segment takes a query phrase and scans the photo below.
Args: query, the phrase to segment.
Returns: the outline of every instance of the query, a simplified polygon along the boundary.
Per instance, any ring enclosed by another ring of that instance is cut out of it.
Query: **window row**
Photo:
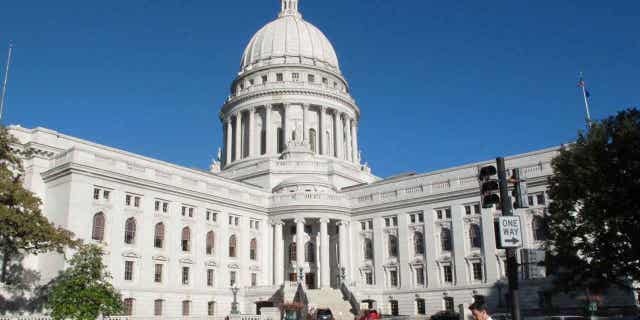
[[[126,281],[133,281],[134,279],[135,262],[129,260],[124,263],[123,279]],[[154,267],[153,279],[154,283],[164,283],[164,271],[167,265],[161,264],[155,264]],[[181,270],[181,285],[191,285],[191,267],[187,266],[183,266]],[[206,287],[215,287],[215,270],[210,268],[206,270]],[[230,286],[234,286],[237,280],[236,275],[237,275],[236,271],[230,271]],[[251,273],[251,286],[254,287],[257,285],[257,273]]]
[[[478,249],[482,247],[482,233],[479,225],[475,224],[471,224],[468,231],[470,248],[473,249]],[[451,251],[453,242],[451,230],[447,228],[442,228],[440,232],[440,246],[442,251]],[[413,235],[413,247],[415,255],[425,255],[425,239],[422,232],[415,232]],[[388,255],[391,257],[398,257],[399,250],[398,246],[399,244],[398,237],[395,235],[388,235]],[[367,260],[373,260],[373,244],[371,239],[364,239],[364,258]]]
[[[316,262],[316,247],[314,243],[312,242],[307,242],[305,246],[304,255],[305,253],[305,262],[314,263]],[[291,242],[289,246],[289,261],[292,262],[296,262],[297,260],[297,245],[295,242]]]
[[[250,78],[244,81],[239,82],[237,86],[237,92],[243,91],[246,88],[259,84],[264,85],[275,80],[275,82],[283,82],[287,81],[296,82],[302,82],[302,74],[299,72],[291,72],[285,80],[285,73],[279,72],[275,74],[275,79],[267,74],[263,74],[255,78]],[[347,92],[347,88],[336,81],[331,80],[327,77],[320,77],[320,81],[315,74],[308,73],[306,76],[306,82],[311,84],[320,83],[326,87],[331,86],[335,89],[339,89],[343,92]]]
[[[105,223],[105,217],[104,213],[100,212],[93,216],[92,239],[98,241],[104,241]],[[125,220],[124,237],[124,244],[134,244],[137,236],[137,226],[136,219],[132,217]],[[164,223],[160,222],[154,226],[154,235],[153,246],[159,249],[163,249],[165,245],[166,232]],[[190,252],[192,248],[192,240],[191,229],[188,227],[184,227],[181,232],[180,247],[183,252]],[[205,238],[205,253],[208,255],[213,255],[215,250],[215,233],[212,231],[207,231]],[[236,235],[230,235],[229,242],[228,253],[229,257],[237,257],[238,245]],[[258,245],[257,238],[252,238],[249,243],[249,256],[251,260],[257,260]]]
[[[128,316],[134,315],[135,299],[133,298],[127,298],[123,300],[123,315]],[[165,300],[161,299],[155,299],[154,302],[154,316],[163,316],[165,311]],[[192,315],[192,300],[181,300],[181,306],[182,316],[188,316]],[[207,308],[207,316],[214,316],[216,309],[216,301],[208,301],[206,306]]]

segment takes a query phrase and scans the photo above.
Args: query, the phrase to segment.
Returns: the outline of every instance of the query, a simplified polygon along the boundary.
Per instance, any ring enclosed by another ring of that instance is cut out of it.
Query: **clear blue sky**
[[[423,172],[556,145],[573,140],[578,130],[584,128],[584,108],[577,86],[577,72],[584,71],[591,95],[594,118],[602,118],[626,107],[640,104],[640,1],[564,0],[525,1],[327,0],[300,0],[304,17],[324,31],[337,50],[343,71],[362,110],[360,141],[364,156],[378,176],[386,176],[405,171]],[[221,142],[221,131],[217,113],[228,92],[229,84],[238,70],[241,54],[252,34],[278,14],[279,0],[218,0],[8,1],[0,2],[0,45],[14,41],[15,48],[4,123],[47,127],[70,135],[190,167],[206,168]],[[3,47],[0,56],[3,62],[6,54]]]

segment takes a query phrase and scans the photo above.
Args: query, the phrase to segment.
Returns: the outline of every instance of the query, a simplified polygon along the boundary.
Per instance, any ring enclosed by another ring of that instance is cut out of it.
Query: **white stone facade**
[[[42,128],[28,129],[13,125],[9,131],[21,141],[16,148],[36,151],[25,163],[25,185],[43,200],[44,211],[51,221],[72,231],[79,239],[102,244],[107,252],[105,259],[116,286],[131,303],[133,315],[152,316],[159,311],[166,316],[193,315],[228,314],[233,299],[230,288],[233,281],[239,289],[240,310],[255,313],[255,302],[270,301],[282,285],[288,287],[302,267],[307,288],[337,288],[342,268],[346,283],[359,301],[368,301],[387,314],[397,306],[399,314],[415,315],[423,312],[430,315],[446,307],[447,302],[455,305],[472,301],[473,295],[486,295],[491,306],[498,307],[504,304],[504,251],[495,249],[494,220],[500,211],[479,209],[478,169],[484,162],[418,175],[407,175],[380,180],[360,161],[358,135],[360,110],[349,93],[348,84],[341,73],[336,53],[323,33],[301,18],[296,0],[283,0],[280,16],[259,31],[250,42],[242,58],[241,69],[220,112],[224,132],[223,151],[212,172],[194,170],[93,143]],[[523,218],[525,248],[539,248],[535,218],[544,215],[546,180],[551,173],[550,162],[558,148],[554,148],[506,158],[508,168],[523,168],[529,183],[532,208],[515,212]],[[25,264],[51,279],[64,265],[63,258],[52,254],[29,258]],[[523,280],[524,309],[540,309],[545,279]]]

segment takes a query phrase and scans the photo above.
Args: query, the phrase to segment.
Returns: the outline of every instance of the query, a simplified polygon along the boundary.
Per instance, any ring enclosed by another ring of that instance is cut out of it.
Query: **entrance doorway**
[[[308,289],[316,289],[316,280],[315,273],[307,273],[305,278],[305,282]]]

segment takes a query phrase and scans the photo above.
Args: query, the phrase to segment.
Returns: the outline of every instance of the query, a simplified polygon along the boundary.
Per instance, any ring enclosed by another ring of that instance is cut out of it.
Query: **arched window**
[[[104,239],[105,221],[105,217],[104,213],[100,212],[96,214],[95,214],[93,218],[92,239],[98,241],[103,241]]]
[[[389,235],[389,255],[392,257],[397,257],[398,255],[398,240],[396,236],[394,235]]]
[[[295,242],[292,242],[289,247],[289,261],[297,261],[297,247]]]
[[[477,224],[471,224],[470,227],[469,231],[470,243],[472,248],[481,248],[482,244],[482,236],[480,228]]]
[[[235,235],[232,235],[229,239],[229,257],[235,258],[237,253],[237,240]]]
[[[214,251],[214,233],[213,231],[209,231],[206,235],[206,254],[208,255],[212,255]]]
[[[535,241],[541,241],[546,240],[546,234],[542,218],[538,216],[534,216],[532,220],[532,226],[533,236]]]
[[[309,132],[309,141],[311,149],[311,150],[313,153],[317,153],[316,140],[316,130],[314,129],[310,129]]]
[[[452,245],[451,232],[449,229],[445,228],[441,230],[440,238],[441,236],[441,242],[442,250],[445,251],[451,251]]]
[[[364,242],[364,258],[367,260],[373,260],[374,253],[373,252],[373,244],[371,239],[365,239]]]
[[[250,241],[250,259],[252,260],[256,260],[257,258],[257,241],[255,238]]]
[[[189,227],[185,227],[182,229],[181,244],[182,251],[186,252],[190,251],[190,237],[191,239],[190,229]]]
[[[125,229],[124,242],[127,244],[133,244],[134,240],[135,240],[136,228],[136,222],[134,218],[130,218],[126,220],[125,225]]]
[[[154,236],[154,247],[157,248],[163,248],[165,235],[165,231],[164,224],[162,223],[158,223],[155,225]]]
[[[315,246],[313,242],[308,242],[305,247],[305,261],[307,262],[314,263],[315,261]]]
[[[424,237],[422,233],[420,232],[416,232],[414,235],[414,242],[415,254],[418,255],[424,255],[425,251],[424,242]]]

